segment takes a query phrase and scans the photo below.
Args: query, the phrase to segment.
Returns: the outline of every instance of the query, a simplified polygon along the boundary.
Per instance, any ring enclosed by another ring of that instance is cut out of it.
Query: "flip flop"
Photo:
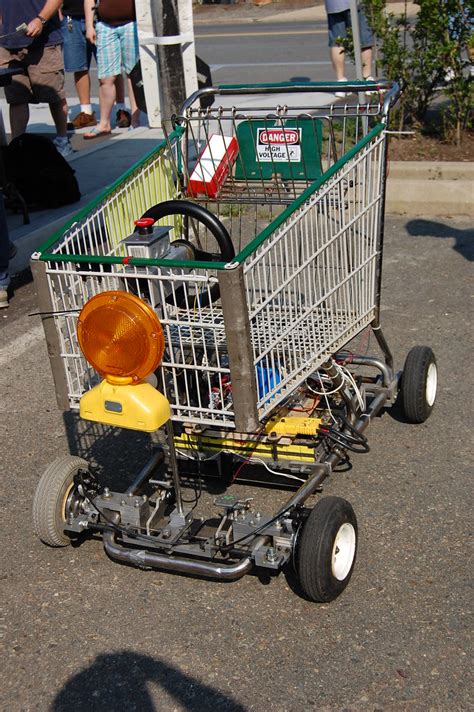
[[[113,132],[110,130],[102,130],[95,128],[91,129],[88,133],[83,134],[83,139],[88,140],[93,139],[110,135]]]

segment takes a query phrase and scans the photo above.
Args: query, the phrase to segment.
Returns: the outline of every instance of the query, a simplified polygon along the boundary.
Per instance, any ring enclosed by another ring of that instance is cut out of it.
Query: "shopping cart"
[[[437,378],[436,361],[430,348],[417,346],[408,353],[403,375],[397,374],[379,322],[388,115],[399,93],[395,83],[374,82],[375,100],[333,103],[336,85],[323,83],[227,86],[197,91],[165,127],[165,140],[105,193],[79,213],[31,259],[60,408],[75,408],[88,421],[164,435],[155,453],[124,494],[102,486],[86,460],[68,455],[50,464],[38,484],[33,507],[35,530],[44,543],[61,547],[85,532],[101,532],[109,557],[130,564],[232,581],[257,566],[274,572],[293,565],[304,594],[314,601],[328,601],[340,594],[350,580],[357,549],[357,521],[351,505],[343,497],[318,497],[323,481],[354,452],[368,452],[366,428],[375,416],[398,400],[408,421],[424,422],[434,406]],[[213,500],[220,516],[199,516],[182,494],[182,487],[205,482],[205,477],[219,477],[225,492]],[[265,489],[260,504],[239,494],[239,482],[255,484],[262,482],[292,491],[276,512],[265,512]],[[380,355],[362,354],[361,341],[373,333]],[[357,82],[347,84],[348,95],[368,86]]]

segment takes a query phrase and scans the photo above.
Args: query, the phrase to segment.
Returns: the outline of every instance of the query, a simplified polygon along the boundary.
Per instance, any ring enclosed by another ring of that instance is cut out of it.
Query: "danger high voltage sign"
[[[257,129],[257,134],[256,149],[257,159],[261,162],[301,162],[301,128],[284,128],[274,127],[272,128],[261,128]]]

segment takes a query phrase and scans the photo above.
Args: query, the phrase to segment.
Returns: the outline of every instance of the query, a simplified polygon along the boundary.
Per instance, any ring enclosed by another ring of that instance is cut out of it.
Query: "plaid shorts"
[[[99,79],[120,75],[124,71],[129,75],[139,60],[139,52],[137,26],[135,21],[124,24],[116,27],[101,21],[96,24],[97,44],[97,55],[98,75]]]

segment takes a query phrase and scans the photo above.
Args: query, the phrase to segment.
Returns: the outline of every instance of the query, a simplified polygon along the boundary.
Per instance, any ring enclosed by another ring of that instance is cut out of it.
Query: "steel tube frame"
[[[138,549],[127,548],[117,542],[115,532],[108,530],[103,533],[104,550],[113,559],[136,566],[144,568],[148,567],[201,576],[215,579],[231,581],[239,579],[251,571],[254,565],[250,557],[246,557],[237,563],[228,565],[194,560],[153,552],[143,549]]]

